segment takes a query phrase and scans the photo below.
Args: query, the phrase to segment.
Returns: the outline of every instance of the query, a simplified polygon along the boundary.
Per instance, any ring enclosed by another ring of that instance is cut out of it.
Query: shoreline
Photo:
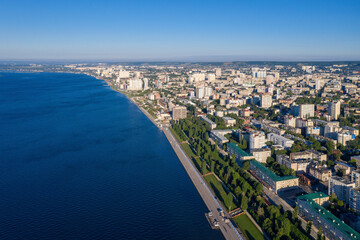
[[[225,209],[222,204],[218,202],[216,197],[212,190],[210,190],[204,178],[198,171],[194,164],[188,157],[184,152],[180,144],[173,135],[168,126],[163,127],[157,123],[155,119],[143,108],[134,100],[123,92],[115,89],[113,87],[109,80],[94,76],[90,74],[85,74],[94,77],[97,79],[105,81],[109,87],[115,91],[120,93],[124,95],[134,104],[135,104],[142,113],[161,131],[163,132],[173,150],[193,184],[198,193],[209,210],[220,220],[221,217],[217,209]],[[240,239],[242,240],[247,238],[238,230],[237,226],[231,222],[226,224],[227,230],[224,223],[220,221],[222,229],[220,225],[220,230],[223,236],[226,240],[235,239]],[[231,216],[225,211],[228,216],[227,217]]]

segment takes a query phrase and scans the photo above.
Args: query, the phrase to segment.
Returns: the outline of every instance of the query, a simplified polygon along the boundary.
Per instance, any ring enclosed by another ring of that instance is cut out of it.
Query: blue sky
[[[267,0],[261,1],[253,0],[219,1],[157,0],[137,1],[106,0],[98,1],[67,0],[37,1],[0,0],[0,60],[19,59],[88,59],[111,60],[202,60],[206,61],[227,60],[360,60],[360,0],[325,1],[319,0]]]

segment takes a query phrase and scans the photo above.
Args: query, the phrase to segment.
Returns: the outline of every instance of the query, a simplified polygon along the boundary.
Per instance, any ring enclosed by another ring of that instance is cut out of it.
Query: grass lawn
[[[227,205],[225,200],[227,197],[228,192],[226,191],[222,185],[216,178],[214,175],[209,175],[204,177],[205,179],[209,184],[218,198],[228,210],[233,210],[238,207],[232,198],[232,201]]]
[[[262,234],[257,228],[254,224],[245,213],[241,215],[234,218],[233,219],[242,232],[245,234],[248,240],[264,240],[264,236]]]
[[[181,144],[181,145],[185,152],[189,157],[190,158],[196,157],[197,156],[194,152],[189,145],[190,144],[185,143],[183,144]]]

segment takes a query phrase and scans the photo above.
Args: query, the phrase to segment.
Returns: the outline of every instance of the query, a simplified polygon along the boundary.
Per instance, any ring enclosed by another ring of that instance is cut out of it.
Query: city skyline
[[[104,1],[50,2],[40,1],[30,3],[25,1],[9,1],[3,5],[3,13],[0,17],[3,36],[0,40],[0,60],[98,60],[139,61],[339,61],[360,60],[360,50],[358,46],[360,39],[360,33],[354,30],[359,27],[360,17],[357,13],[360,8],[358,1],[322,1],[312,2],[308,1],[294,2],[281,1],[271,2],[264,1],[248,2],[229,1],[220,3],[215,1],[170,1],[134,1],[128,2]]]

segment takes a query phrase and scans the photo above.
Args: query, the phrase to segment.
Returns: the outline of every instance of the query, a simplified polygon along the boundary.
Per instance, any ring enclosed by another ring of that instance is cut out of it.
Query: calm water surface
[[[53,73],[0,73],[0,239],[224,239],[219,231],[212,230],[204,216],[207,209],[163,134],[124,96],[111,90],[103,81],[84,75]]]

